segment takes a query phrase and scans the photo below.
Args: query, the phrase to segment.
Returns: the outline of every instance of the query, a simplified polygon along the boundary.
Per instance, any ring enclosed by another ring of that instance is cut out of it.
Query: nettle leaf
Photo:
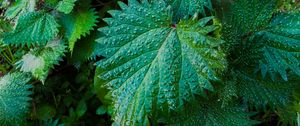
[[[149,123],[148,118],[153,111],[160,110],[167,112],[180,108],[185,101],[190,101],[195,99],[195,94],[201,95],[205,95],[204,89],[213,90],[210,80],[217,80],[218,73],[225,69],[226,65],[225,55],[219,50],[218,46],[222,41],[209,36],[208,33],[213,31],[218,27],[208,24],[213,18],[209,17],[198,20],[194,19],[181,21],[176,25],[172,25],[172,20],[166,3],[162,0],[155,0],[150,2],[144,0],[140,3],[135,0],[129,0],[127,5],[121,2],[119,4],[123,11],[114,10],[109,12],[113,17],[105,19],[109,26],[99,29],[105,36],[97,40],[103,48],[101,54],[107,58],[98,62],[98,66],[105,70],[100,76],[101,79],[105,80],[105,84],[111,91],[114,103],[114,120],[117,125],[144,125]]]
[[[63,0],[59,2],[56,9],[59,11],[64,13],[67,14],[71,13],[75,5],[75,2],[78,0]]]
[[[3,41],[7,44],[19,45],[23,45],[28,44],[26,45],[40,44],[44,44],[48,41],[54,39],[58,33],[58,25],[55,20],[55,19],[52,15],[42,12],[29,12],[19,17],[16,27],[14,31],[4,34]]]
[[[32,92],[28,90],[31,89],[31,85],[27,84],[30,79],[28,76],[21,73],[10,73],[12,74],[8,74],[1,78],[0,79],[0,125],[4,126],[11,125],[19,125],[24,119],[25,115],[28,110],[29,105],[30,105],[28,101],[32,99],[28,96],[33,93]]]
[[[293,91],[298,84],[299,83],[297,79],[298,78],[292,77],[295,79],[288,81],[290,82],[286,82],[283,80],[277,81],[275,82],[270,79],[266,79],[258,78],[258,77],[247,73],[242,71],[235,71],[234,75],[237,76],[237,81],[236,83],[238,91],[238,95],[242,97],[244,101],[257,108],[266,108],[267,106],[268,105],[273,108],[283,107],[290,103],[291,101]]]
[[[299,30],[300,26],[300,14],[292,13],[294,14],[278,14],[273,16],[276,9],[276,5],[277,1],[268,0],[264,1],[254,0],[237,0],[232,6],[232,11],[228,17],[230,19],[225,19],[224,24],[223,36],[227,42],[226,44],[229,49],[233,65],[231,66],[245,68],[245,65],[254,68],[256,72],[260,71],[264,79],[268,73],[273,80],[277,77],[278,73],[286,82],[288,80],[286,72],[290,70],[300,76],[300,64],[299,60],[300,48],[300,34]]]
[[[178,113],[177,115],[172,116],[173,118],[169,121],[169,125],[172,126],[200,126],[198,125],[205,126],[250,126],[254,125],[258,123],[258,121],[252,120],[249,118],[255,114],[247,111],[246,107],[234,105],[223,107],[222,108],[220,103],[216,102],[211,102],[209,103],[203,104],[199,104],[199,103],[192,106],[186,107],[189,108],[182,113]]]
[[[88,34],[90,34],[90,31],[93,30],[93,27],[96,26],[98,16],[96,16],[96,12],[92,9],[88,10],[89,9],[78,9],[80,10],[73,11],[71,14],[65,15],[62,16],[60,21],[65,30],[65,37],[68,39],[69,43],[69,47],[71,51],[73,51],[75,43],[75,42],[83,36],[85,36]]]
[[[30,52],[23,56],[21,60],[16,63],[18,69],[19,67],[22,72],[28,72],[32,73],[33,76],[43,82],[44,82],[47,77],[49,72],[54,66],[54,65],[58,65],[60,60],[62,60],[62,56],[64,56],[64,53],[66,49],[66,47],[61,40],[52,40],[54,41],[50,41],[44,48],[32,49]]]
[[[252,41],[261,41],[263,44],[259,50],[262,55],[261,55],[258,68],[263,76],[264,78],[268,73],[274,81],[275,76],[278,72],[282,78],[286,81],[288,80],[287,71],[291,71],[300,76],[300,13],[296,14],[279,14],[273,18],[269,25],[265,29],[261,31],[256,33],[255,36],[256,38]]]
[[[212,5],[211,0],[164,0],[172,7],[174,14],[174,19],[179,20],[177,19],[188,18],[190,16],[195,14],[196,13],[202,13],[200,14],[205,15],[205,9],[213,10],[212,9]]]
[[[13,5],[6,10],[5,15],[6,18],[11,19],[15,18],[28,12],[33,12],[35,9],[36,4],[36,0],[17,0]]]

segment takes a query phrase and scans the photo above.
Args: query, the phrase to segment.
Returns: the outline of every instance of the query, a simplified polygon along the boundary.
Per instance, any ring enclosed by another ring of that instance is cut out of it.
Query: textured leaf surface
[[[91,10],[85,9],[81,9],[75,11],[70,14],[62,16],[61,21],[62,25],[65,29],[65,35],[69,42],[69,47],[71,51],[74,49],[75,42],[83,36],[84,36],[90,33],[90,29],[91,31],[95,25],[96,27],[97,19],[96,13],[92,8]]]
[[[5,34],[3,39],[6,44],[23,45],[28,44],[26,45],[39,44],[44,44],[48,41],[53,39],[58,33],[58,25],[55,20],[55,19],[52,15],[42,12],[29,12],[19,17],[16,27],[13,31]]]
[[[115,111],[114,118],[116,125],[145,125],[149,123],[147,116],[151,116],[151,112],[158,109],[167,112],[175,109],[181,106],[185,101],[189,101],[195,98],[194,94],[204,95],[203,89],[214,90],[209,80],[217,80],[217,73],[224,69],[226,62],[224,58],[225,56],[217,47],[222,41],[216,39],[208,36],[207,34],[216,29],[214,25],[206,25],[213,17],[204,18],[200,20],[190,20],[182,21],[174,27],[171,27],[171,15],[168,15],[167,4],[161,0],[155,0],[151,2],[144,0],[140,3],[134,0],[130,0],[127,5],[120,3],[121,11],[109,11],[113,18],[104,19],[110,26],[99,29],[105,36],[97,40],[103,47],[101,54],[108,59],[102,60],[97,65],[106,71],[99,77],[107,82],[104,83],[112,92]]]
[[[300,45],[300,34],[299,30],[300,22],[300,14],[295,13],[291,14],[278,14],[273,16],[276,9],[276,5],[277,1],[268,0],[264,1],[254,0],[237,0],[232,6],[232,10],[224,21],[225,25],[223,32],[223,37],[227,42],[227,46],[230,52],[230,56],[234,67],[246,68],[243,66],[250,66],[257,71],[261,72],[264,79],[269,74],[273,81],[279,74],[284,80],[288,80],[286,72],[291,70],[298,75],[300,75],[299,59]]]
[[[258,121],[250,120],[250,116],[254,115],[252,114],[254,113],[246,112],[246,108],[234,106],[227,106],[223,108],[221,106],[218,102],[213,103],[212,101],[211,103],[205,104],[195,104],[197,105],[186,107],[189,109],[184,112],[177,115],[175,116],[174,114],[173,118],[170,123],[170,126],[250,126],[258,123],[256,122]]]
[[[11,73],[13,74],[8,74],[1,78],[0,79],[0,124],[1,126],[12,125],[19,125],[22,120],[24,119],[25,115],[25,114],[28,110],[29,105],[28,101],[32,98],[27,97],[32,93],[29,90],[32,86],[27,84],[30,79],[29,77],[23,74],[19,73]]]
[[[66,47],[61,41],[62,40],[55,40],[50,42],[43,48],[31,50],[28,54],[24,55],[21,60],[16,63],[17,67],[20,68],[21,71],[26,72],[31,72],[33,76],[42,81],[43,82],[44,82],[48,75],[49,70],[55,65],[57,65],[62,59],[62,57],[64,54]]]
[[[205,15],[205,10],[206,8],[210,10],[212,10],[212,5],[211,0],[165,0],[172,8],[174,12],[174,19],[179,20],[177,19],[188,18],[190,16],[195,14],[196,13],[200,13],[204,15]]]
[[[8,8],[5,13],[5,17],[9,19],[12,19],[28,12],[33,12],[35,9],[36,4],[36,0],[17,0],[12,7]]]
[[[273,19],[266,29],[255,34],[258,40],[262,41],[263,45],[259,50],[262,55],[261,56],[259,62],[259,69],[264,77],[268,73],[274,79],[278,72],[282,78],[286,81],[288,80],[287,71],[291,71],[300,76],[300,13],[296,14],[280,14],[273,18]]]
[[[63,0],[59,2],[57,6],[57,10],[66,14],[67,14],[71,13],[75,5],[75,2],[78,0]]]
[[[293,90],[297,84],[299,84],[297,80],[290,80],[290,82],[289,83],[282,80],[283,81],[277,81],[275,82],[269,79],[265,80],[256,77],[252,75],[248,74],[244,72],[239,71],[234,74],[238,76],[237,87],[239,96],[243,97],[244,101],[248,102],[258,108],[263,108],[267,106],[265,105],[269,105],[273,108],[280,107],[282,107],[288,104],[291,100]]]

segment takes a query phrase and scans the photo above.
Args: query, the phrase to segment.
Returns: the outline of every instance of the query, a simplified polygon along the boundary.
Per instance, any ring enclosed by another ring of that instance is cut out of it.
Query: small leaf
[[[21,60],[16,63],[17,68],[20,68],[21,71],[26,72],[31,72],[34,77],[35,77],[44,83],[44,82],[48,75],[48,72],[56,65],[62,60],[62,56],[64,56],[64,54],[66,47],[61,40],[54,40],[50,42],[43,48],[40,48],[32,49],[30,52],[23,56]]]
[[[78,105],[75,111],[75,112],[77,116],[77,118],[81,117],[85,114],[87,110],[87,106],[84,100],[81,100]]]
[[[72,52],[73,51],[75,44],[75,42],[83,36],[85,36],[88,34],[90,34],[90,31],[93,30],[93,27],[96,26],[97,20],[96,12],[92,9],[89,10],[85,9],[81,9],[74,11],[70,14],[66,15],[63,15],[60,20],[63,27],[64,27],[65,31],[65,37],[68,39],[69,43],[69,48]]]
[[[98,115],[102,115],[106,113],[107,112],[106,108],[105,108],[102,106],[98,107],[98,109],[96,111],[97,116]]]
[[[71,13],[75,5],[75,2],[78,0],[63,0],[59,2],[57,6],[57,10],[66,14],[67,14]]]

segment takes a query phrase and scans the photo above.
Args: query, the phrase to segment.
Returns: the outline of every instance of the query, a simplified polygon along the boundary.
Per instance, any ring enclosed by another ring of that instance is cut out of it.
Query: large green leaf
[[[97,40],[102,47],[101,54],[107,58],[98,62],[98,66],[105,70],[100,76],[101,80],[105,80],[105,84],[111,91],[114,103],[115,114],[114,118],[116,125],[144,125],[149,123],[148,118],[153,111],[161,110],[167,112],[180,108],[185,101],[190,101],[195,99],[195,94],[201,95],[205,95],[204,89],[213,90],[210,80],[218,80],[217,75],[226,67],[225,55],[219,50],[218,45],[223,42],[207,35],[218,27],[206,24],[213,19],[210,17],[204,18],[200,20],[195,19],[181,21],[178,25],[172,25],[171,17],[166,3],[162,0],[155,0],[150,2],[146,0],[142,0],[140,3],[135,0],[129,0],[127,5],[121,2],[119,4],[123,11],[114,10],[109,12],[113,18],[104,19],[110,26],[98,29],[105,35]]]
[[[27,91],[31,88],[31,85],[27,84],[30,79],[31,78],[21,73],[11,73],[13,74],[8,74],[1,78],[0,79],[0,125],[3,126],[12,126],[19,125],[21,121],[24,121],[25,114],[28,110],[29,105],[30,105],[28,101],[32,98],[27,97],[31,94],[31,91]]]
[[[75,11],[74,10],[71,14],[65,15],[63,15],[60,20],[62,25],[65,29],[65,37],[68,39],[69,43],[69,47],[71,51],[73,51],[75,43],[75,42],[83,36],[85,36],[90,33],[91,30],[93,30],[93,27],[96,26],[97,20],[96,12],[92,9],[88,10],[89,9],[79,9]]]
[[[47,41],[54,39],[58,33],[58,25],[55,20],[55,19],[52,15],[42,12],[29,12],[20,16],[17,22],[16,28],[11,32],[4,34],[4,38],[3,39],[6,44],[23,45],[27,44],[28,45],[39,44],[43,44],[47,43]]]

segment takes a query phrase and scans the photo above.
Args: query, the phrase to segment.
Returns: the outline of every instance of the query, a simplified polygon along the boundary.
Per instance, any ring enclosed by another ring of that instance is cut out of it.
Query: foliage
[[[128,125],[132,126],[149,125],[203,125],[207,126],[274,125],[299,125],[300,103],[300,5],[298,1],[288,0],[150,0],[0,0],[0,125],[8,126],[21,125],[67,126],[80,125]]]
[[[27,84],[31,78],[21,73],[11,73],[13,74],[8,74],[1,78],[0,81],[0,100],[1,98],[0,107],[0,124],[5,126],[6,125],[17,125],[22,121],[24,121],[22,117],[25,116],[25,115],[28,110],[28,106],[31,105],[27,102],[31,99],[29,96],[32,92],[28,90],[33,86]]]

